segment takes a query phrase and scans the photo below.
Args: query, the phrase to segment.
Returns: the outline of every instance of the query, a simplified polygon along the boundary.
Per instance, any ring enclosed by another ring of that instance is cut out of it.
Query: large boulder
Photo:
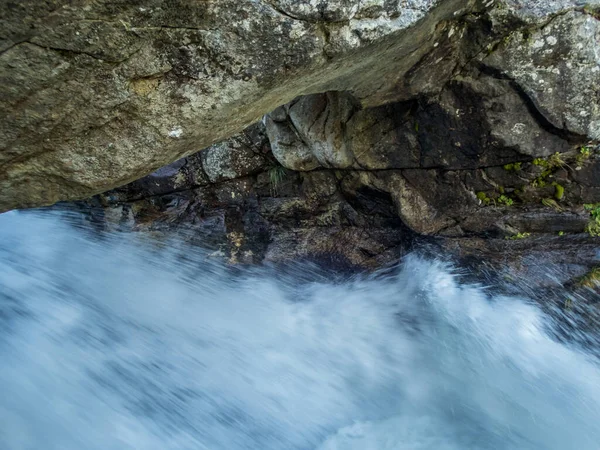
[[[410,70],[435,49],[438,58],[451,57],[452,46],[439,45],[448,39],[450,22],[481,6],[478,0],[416,0],[409,2],[320,1],[318,7],[305,1],[233,0],[186,1],[182,0],[104,0],[91,2],[84,0],[21,1],[1,3],[0,66],[0,96],[3,105],[0,120],[0,210],[49,204],[61,199],[81,198],[130,182],[168,163],[216,143],[258,120],[262,115],[300,95],[328,91],[351,90],[362,105],[376,105],[410,94],[416,85],[403,82]]]
[[[303,95],[337,91],[350,91],[356,108],[368,108],[418,97],[438,94],[463,66],[486,53],[485,46],[512,34],[510,42],[480,63],[490,71],[509,78],[519,85],[552,126],[578,134],[598,138],[596,89],[597,39],[596,0],[587,1],[586,7],[578,0],[413,0],[406,2],[343,0],[212,0],[200,1],[166,0],[48,0],[2,1],[0,43],[0,210],[49,204],[58,200],[82,198],[132,181],[169,163],[221,141],[257,121],[264,114]],[[296,150],[304,152],[303,171],[318,166],[350,165],[350,150],[330,162],[327,148],[311,137],[312,148],[298,145]],[[523,31],[532,39],[524,46],[514,33]],[[546,86],[557,85],[552,93]]]

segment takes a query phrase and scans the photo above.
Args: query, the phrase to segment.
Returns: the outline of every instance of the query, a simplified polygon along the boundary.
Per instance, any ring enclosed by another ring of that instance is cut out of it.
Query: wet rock
[[[303,97],[285,106],[285,118],[282,109],[276,110],[274,118],[267,115],[267,132],[272,145],[274,156],[286,167],[293,170],[311,170],[317,167],[340,168],[346,168],[351,166],[353,162],[353,157],[346,144],[344,126],[356,108],[356,101],[349,93],[329,92],[324,94],[320,94]]]

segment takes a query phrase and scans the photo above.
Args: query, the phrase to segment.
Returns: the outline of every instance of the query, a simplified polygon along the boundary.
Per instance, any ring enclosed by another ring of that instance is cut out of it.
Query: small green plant
[[[565,166],[566,164],[562,157],[561,153],[556,152],[548,158],[548,166],[551,168],[557,168]]]
[[[591,218],[586,230],[590,235],[596,237],[600,236],[600,202],[595,204],[585,204],[584,206],[585,210],[589,212]]]
[[[579,280],[578,284],[583,287],[587,287],[591,288],[600,287],[600,266],[598,266],[593,268],[585,275]]]
[[[563,231],[559,231],[558,234],[558,236],[562,236],[561,237],[565,235],[565,232]]]
[[[531,233],[525,232],[520,232],[512,236],[504,238],[507,240],[518,240],[525,239],[531,236]]]
[[[507,206],[511,206],[514,204],[514,200],[511,198],[505,195],[502,195],[497,199],[498,203],[503,204]]]
[[[545,167],[551,169],[559,168],[565,166],[566,164],[564,160],[562,155],[558,152],[557,152],[545,159],[543,158],[535,158],[532,163],[537,166]]]
[[[545,198],[540,202],[545,206],[551,208],[559,212],[563,211],[563,210],[558,203],[554,199],[550,198]]]
[[[476,195],[479,200],[480,200],[482,204],[486,205],[490,205],[492,203],[492,199],[489,198],[485,193],[486,192],[478,192]]]
[[[532,187],[537,188],[542,188],[546,186],[546,182],[545,181],[542,177],[538,177],[531,183]]]
[[[553,185],[555,188],[555,196],[556,200],[562,200],[564,197],[565,190],[563,186],[555,182],[554,181]]]
[[[518,171],[522,170],[522,164],[521,162],[517,162],[517,163],[506,164],[503,168],[507,171]]]
[[[588,158],[591,156],[591,148],[587,146],[582,146],[580,149],[580,155],[587,159]]]
[[[583,146],[579,148],[579,153],[576,157],[576,166],[577,170],[580,170],[586,161],[589,160],[592,155],[592,148],[588,146]]]
[[[274,195],[278,193],[280,185],[284,178],[286,174],[286,169],[282,166],[278,165],[271,168],[268,173],[270,186],[271,186],[271,190]]]
[[[535,165],[544,168],[543,172],[534,180],[531,182],[531,186],[535,188],[545,188],[548,182],[548,178],[552,177],[553,173],[557,171],[557,169],[561,168],[567,165],[563,158],[563,156],[558,152],[545,159],[543,158],[536,158],[531,162]],[[564,195],[564,189],[560,192]]]

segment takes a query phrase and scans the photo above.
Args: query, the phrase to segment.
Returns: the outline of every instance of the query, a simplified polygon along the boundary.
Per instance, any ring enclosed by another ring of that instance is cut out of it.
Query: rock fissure
[[[276,0],[272,1],[266,0],[262,0],[263,3],[269,7],[274,11],[284,17],[296,21],[305,22],[311,24],[315,24],[320,21],[313,21],[301,18],[293,15],[279,7],[275,5]]]

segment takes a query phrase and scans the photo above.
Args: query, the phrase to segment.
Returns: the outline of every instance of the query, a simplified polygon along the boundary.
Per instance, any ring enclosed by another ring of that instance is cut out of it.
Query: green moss
[[[542,188],[546,187],[548,180],[553,174],[558,169],[564,167],[566,164],[563,158],[563,155],[557,152],[546,159],[541,158],[537,158],[533,160],[533,164],[540,167],[544,168],[543,172],[534,180],[531,182],[531,186],[535,188]],[[561,191],[559,187],[557,190],[557,194],[561,194],[564,195],[564,187]]]
[[[489,198],[485,192],[477,192],[476,195],[482,204],[488,206],[492,204],[496,205],[498,204],[508,206],[514,205],[514,199],[504,194],[504,188],[500,186],[501,187],[497,187],[498,191],[502,193],[499,197],[495,198]]]
[[[544,188],[547,184],[547,180],[550,176],[552,174],[552,170],[548,169],[544,171],[530,184],[534,187]]]
[[[546,186],[546,183],[544,179],[540,177],[538,177],[531,183],[532,187],[537,188],[542,188]]]
[[[531,233],[523,232],[524,233],[520,232],[515,235],[508,237],[504,238],[507,240],[518,240],[525,239],[531,236]]]
[[[545,167],[549,169],[554,169],[565,166],[565,162],[562,154],[556,152],[556,153],[547,158],[535,158],[532,163],[537,166]]]
[[[587,227],[586,226],[586,231],[592,236],[596,237],[600,236],[600,202],[595,204],[585,204],[584,207],[590,214],[591,219]]]
[[[505,195],[502,195],[497,199],[498,203],[503,204],[507,206],[511,206],[514,204],[514,200],[511,198]]]
[[[476,197],[480,200],[482,204],[486,205],[490,205],[492,201],[486,194],[485,192],[477,192]]]
[[[565,234],[565,232],[563,231],[559,231],[558,234],[558,236],[564,236]]]
[[[592,152],[591,148],[587,146],[582,146],[580,149],[580,155],[587,159],[588,158],[591,156],[591,152]]]
[[[565,190],[563,186],[555,182],[553,184],[555,188],[555,198],[558,200],[562,200],[564,197]]]
[[[596,219],[600,219],[600,203],[596,203],[594,204],[585,204],[584,207],[587,211],[589,211],[592,216]]]
[[[517,163],[506,164],[504,167],[505,170],[510,171],[520,171],[522,168],[522,164],[521,162],[517,162]]]

